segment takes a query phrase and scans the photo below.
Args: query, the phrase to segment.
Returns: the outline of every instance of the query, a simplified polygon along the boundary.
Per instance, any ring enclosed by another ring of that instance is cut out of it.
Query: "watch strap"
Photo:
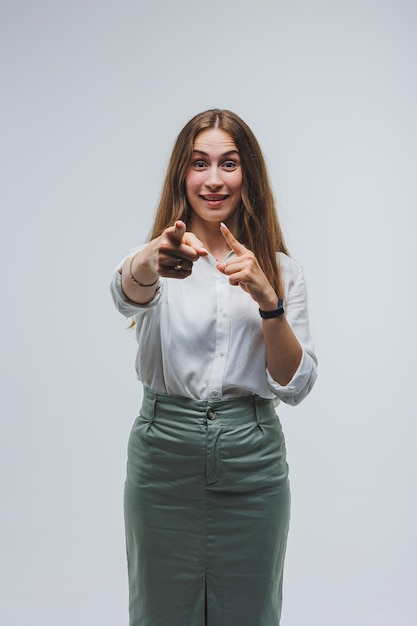
[[[278,308],[270,311],[264,311],[260,309],[259,308],[259,313],[262,319],[268,319],[275,318],[281,316],[285,312],[283,304],[283,300],[279,298],[278,301]]]

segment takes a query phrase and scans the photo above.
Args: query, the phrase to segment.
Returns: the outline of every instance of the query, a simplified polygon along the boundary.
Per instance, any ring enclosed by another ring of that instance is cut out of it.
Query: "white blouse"
[[[246,291],[237,286],[230,286],[228,277],[217,271],[214,256],[201,257],[194,264],[191,276],[185,279],[161,278],[159,291],[151,304],[141,305],[130,301],[122,290],[120,273],[116,270],[111,286],[111,292],[116,306],[123,315],[135,318],[138,349],[136,360],[136,371],[139,380],[154,392],[205,400],[230,398],[255,394],[265,398],[273,398],[295,406],[311,391],[317,375],[317,362],[309,329],[305,280],[302,269],[295,261],[282,253],[278,257],[284,289],[284,304],[286,318],[302,347],[302,360],[291,381],[285,387],[274,381],[267,369],[262,323],[257,304]],[[132,256],[145,246],[138,246],[127,255]],[[225,259],[234,256],[232,251]]]

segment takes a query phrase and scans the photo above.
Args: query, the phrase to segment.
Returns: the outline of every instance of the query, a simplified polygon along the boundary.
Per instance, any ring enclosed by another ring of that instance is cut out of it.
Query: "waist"
[[[195,399],[179,396],[156,393],[144,386],[144,392],[142,406],[142,411],[149,416],[155,416],[155,413],[169,415],[173,418],[178,417],[178,419],[192,419],[205,418],[215,414],[217,418],[227,417],[235,422],[247,422],[248,417],[256,417],[260,410],[264,415],[269,414],[271,418],[276,419],[274,404],[273,400],[254,395],[225,399],[214,400],[214,399],[207,400]]]

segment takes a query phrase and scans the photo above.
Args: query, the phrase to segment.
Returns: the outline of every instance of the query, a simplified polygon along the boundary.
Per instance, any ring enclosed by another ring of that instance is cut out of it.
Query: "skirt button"
[[[207,418],[210,420],[214,420],[216,417],[216,413],[214,409],[208,409],[207,414]]]

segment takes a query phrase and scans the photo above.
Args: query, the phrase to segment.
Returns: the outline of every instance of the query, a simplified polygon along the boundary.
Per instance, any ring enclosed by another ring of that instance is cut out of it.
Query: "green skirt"
[[[284,437],[272,401],[255,396],[219,401],[203,401],[157,394],[145,389],[142,409],[132,428],[128,446],[127,476],[125,486],[125,522],[128,564],[130,626],[278,626],[281,612],[283,569],[290,512],[290,494]]]

